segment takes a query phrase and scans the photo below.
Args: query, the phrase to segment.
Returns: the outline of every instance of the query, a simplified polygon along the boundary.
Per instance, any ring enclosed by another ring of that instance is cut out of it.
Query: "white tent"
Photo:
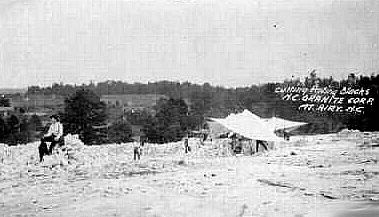
[[[264,122],[270,129],[276,131],[276,130],[285,129],[294,129],[306,124],[308,124],[304,122],[300,122],[290,121],[285,119],[274,117],[265,119],[258,116],[254,114],[247,110],[245,110],[241,113],[239,114],[243,115],[243,116],[251,118],[255,120],[260,120]]]
[[[215,121],[221,124],[230,130],[243,136],[247,138],[255,140],[276,141],[284,141],[274,133],[275,130],[293,128],[301,126],[307,123],[289,121],[284,119],[274,117],[269,119],[263,119],[247,110],[245,110],[241,113],[237,114],[231,114],[227,117],[222,119],[218,118],[211,118],[211,120]]]
[[[221,124],[230,130],[243,136],[247,138],[255,140],[276,141],[282,141],[281,137],[276,136],[274,132],[267,123],[265,123],[262,119],[246,110],[239,114],[232,114],[227,117],[223,119],[215,118],[211,118],[211,120],[215,121]]]

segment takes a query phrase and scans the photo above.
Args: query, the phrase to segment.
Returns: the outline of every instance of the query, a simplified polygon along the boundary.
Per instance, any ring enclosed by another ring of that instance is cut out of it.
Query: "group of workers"
[[[47,133],[42,136],[39,147],[38,146],[39,154],[39,162],[43,162],[45,156],[53,154],[54,150],[57,145],[63,145],[64,141],[63,136],[63,126],[60,121],[60,117],[57,115],[51,115],[50,118],[51,120],[51,124]],[[142,138],[140,138],[139,141],[134,142],[133,145],[133,159],[136,160],[140,160],[142,153],[142,151],[145,145],[145,140]],[[50,143],[50,145],[47,144]]]
[[[61,123],[60,124],[60,119],[58,115],[51,115],[50,117],[52,122],[47,133],[41,138],[41,142],[39,148],[39,159],[42,163],[44,156],[52,154],[55,146],[63,141],[63,127]],[[231,139],[230,148],[234,154],[242,153],[243,146],[242,148],[243,138],[238,138],[236,133],[232,133],[227,136]],[[141,138],[133,143],[133,158],[136,162],[136,160],[140,160],[142,153],[142,151],[145,145],[145,139]],[[260,140],[256,140],[255,148],[255,152],[252,150],[252,153],[257,153],[259,150],[259,146],[263,147],[267,152],[268,148],[268,142]],[[191,148],[189,145],[188,137],[184,139],[184,151],[186,154],[190,152]],[[206,137],[201,138],[201,143],[202,145]],[[51,142],[50,146],[47,146],[47,142]]]
[[[249,140],[242,138],[244,137],[238,137],[236,133],[231,133],[227,135],[230,140],[228,149],[229,148],[232,152],[234,154],[238,154],[243,152],[243,143],[248,142],[251,149],[251,153],[258,153],[261,146],[266,152],[269,149],[267,141],[259,140],[255,140],[255,149],[254,147],[253,149],[253,143],[252,143],[254,140]],[[191,151],[191,147],[189,145],[189,141],[187,136],[184,140],[184,153],[186,154],[190,152]],[[204,145],[204,142],[202,138],[200,138],[200,144]]]

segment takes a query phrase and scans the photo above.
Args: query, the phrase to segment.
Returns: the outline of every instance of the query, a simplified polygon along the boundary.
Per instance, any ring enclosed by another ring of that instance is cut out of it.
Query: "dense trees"
[[[130,122],[124,121],[123,120],[115,123],[107,129],[107,138],[105,142],[108,143],[123,143],[132,141],[132,129],[130,124],[128,123]]]
[[[7,128],[6,130],[7,126],[6,123],[2,117],[0,117],[0,142],[4,142],[5,139],[7,135],[6,136],[7,132]]]
[[[162,98],[157,104],[156,107],[156,115],[152,118],[144,125],[147,138],[152,142],[161,143],[181,140],[185,136],[187,132],[195,127],[195,126],[191,120],[192,116],[190,116],[188,107],[184,100],[180,99],[175,99],[171,98],[167,100]]]
[[[331,132],[330,127],[327,126],[334,126],[335,130],[341,127],[346,127],[350,129],[356,129],[364,131],[374,131],[379,130],[379,126],[375,122],[378,118],[378,107],[379,93],[378,89],[379,81],[379,75],[374,76],[363,76],[357,77],[353,74],[348,75],[347,79],[336,82],[332,77],[326,78],[321,78],[317,77],[316,72],[312,71],[310,77],[306,78],[304,83],[298,81],[296,83],[289,82],[277,85],[287,86],[296,85],[309,88],[314,86],[336,90],[340,90],[343,88],[362,89],[369,90],[369,95],[363,96],[369,98],[374,98],[374,102],[373,105],[366,105],[363,113],[351,112],[344,112],[340,113],[328,112],[300,112],[297,110],[299,103],[276,100],[277,105],[276,114],[285,118],[293,117],[298,118],[297,120],[311,123],[315,123],[320,126],[325,125],[325,132]],[[337,95],[337,97],[359,97],[359,95]],[[346,100],[341,105],[346,107],[350,106],[354,106],[354,104],[347,104]]]
[[[10,100],[9,99],[4,97],[0,97],[0,107],[10,107]]]
[[[93,144],[98,140],[98,136],[93,128],[95,126],[101,126],[106,124],[106,107],[104,103],[100,101],[100,97],[90,90],[86,89],[78,89],[75,94],[65,100],[65,106],[64,111],[62,115],[62,120],[64,127],[66,133],[78,134],[83,141],[87,144]]]
[[[379,131],[379,125],[376,123],[379,118],[379,112],[378,114],[379,108],[379,75],[367,77],[362,76],[358,77],[355,77],[354,74],[351,74],[348,79],[343,81],[344,85],[359,89],[361,88],[365,89],[369,89],[369,95],[365,97],[370,97],[374,98],[373,106],[367,106],[364,113],[357,115],[352,115],[345,117],[344,122],[349,128],[354,129],[358,129],[364,131]]]
[[[71,96],[65,100],[65,108],[62,117],[62,122],[64,126],[64,130],[65,134],[69,133],[74,134],[78,134],[80,138],[85,144],[89,145],[109,143],[118,143],[131,141],[132,133],[131,125],[126,120],[119,120],[114,123],[109,123],[107,118],[106,105],[100,101],[100,97],[95,93],[89,89],[79,89]]]
[[[142,110],[132,110],[125,112],[124,116],[125,116],[127,121],[131,124],[136,125],[140,125],[140,126],[144,125],[153,118],[153,114],[151,114],[151,112],[146,109]]]
[[[18,115],[13,114],[5,117],[0,117],[0,141],[12,145],[21,144],[25,143],[30,142],[36,139],[37,131],[42,130],[32,126],[42,126],[41,121],[38,116],[34,116],[30,117],[23,115]]]

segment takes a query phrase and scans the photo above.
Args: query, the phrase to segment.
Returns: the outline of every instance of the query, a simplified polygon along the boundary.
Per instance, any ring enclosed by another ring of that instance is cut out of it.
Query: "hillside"
[[[184,155],[181,142],[158,145],[148,143],[140,162],[133,162],[132,157],[132,147],[130,143],[118,145],[114,144],[99,146],[82,146],[68,163],[59,164],[59,160],[50,157],[44,164],[37,164],[37,143],[12,147],[0,145],[0,211],[5,216],[17,215],[56,216],[174,216],[246,216],[317,217],[361,216],[374,217],[378,213],[379,187],[378,145],[379,133],[363,133],[351,131],[344,131],[337,134],[295,137],[289,142],[278,143],[272,151],[262,154],[250,156],[230,156],[226,150],[224,140],[207,141],[203,147],[195,140],[189,140],[193,151],[188,155]]]

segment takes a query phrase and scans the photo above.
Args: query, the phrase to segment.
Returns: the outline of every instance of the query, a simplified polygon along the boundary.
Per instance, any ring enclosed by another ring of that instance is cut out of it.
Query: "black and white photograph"
[[[291,217],[379,217],[379,1],[373,0],[0,0],[0,217]]]

